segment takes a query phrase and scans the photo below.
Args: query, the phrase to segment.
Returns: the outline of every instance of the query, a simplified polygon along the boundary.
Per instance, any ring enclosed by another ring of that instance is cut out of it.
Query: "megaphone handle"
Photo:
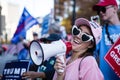
[[[64,58],[64,54],[57,54],[57,57],[59,57],[63,64],[66,65],[65,62]],[[64,69],[59,69],[58,72],[64,72]]]

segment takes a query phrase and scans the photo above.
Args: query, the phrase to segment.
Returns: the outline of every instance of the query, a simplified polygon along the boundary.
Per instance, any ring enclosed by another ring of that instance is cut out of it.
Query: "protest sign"
[[[120,77],[120,36],[119,39],[115,42],[111,48],[105,56],[104,58],[107,62],[112,68],[119,77]]]
[[[29,61],[16,61],[12,62],[6,63],[5,67],[4,67],[2,80],[22,80],[22,79],[21,75],[25,72],[28,71],[29,67]]]

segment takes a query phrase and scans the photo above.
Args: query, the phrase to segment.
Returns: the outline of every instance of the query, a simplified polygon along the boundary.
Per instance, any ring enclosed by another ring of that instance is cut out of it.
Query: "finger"
[[[56,61],[56,63],[64,64],[64,62],[59,58],[57,58]]]
[[[54,70],[59,70],[60,69],[64,70],[65,66],[63,64],[58,63],[56,64],[55,64],[54,68],[56,69]]]

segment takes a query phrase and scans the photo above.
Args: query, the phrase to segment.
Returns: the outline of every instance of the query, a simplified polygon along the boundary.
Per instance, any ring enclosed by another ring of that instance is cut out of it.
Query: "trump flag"
[[[20,42],[21,39],[25,39],[26,38],[26,34],[27,30],[28,30],[34,25],[39,24],[37,20],[33,17],[32,17],[28,11],[27,11],[25,7],[23,10],[23,12],[19,21],[17,28],[11,41],[11,43],[13,43],[18,44],[16,43]]]

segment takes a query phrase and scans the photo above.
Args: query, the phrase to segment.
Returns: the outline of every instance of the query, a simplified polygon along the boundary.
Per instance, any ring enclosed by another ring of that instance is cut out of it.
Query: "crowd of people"
[[[64,55],[64,64],[63,62],[59,57],[53,56],[48,59],[49,60],[44,61],[42,65],[38,66],[33,63],[29,55],[29,54],[28,50],[30,45],[30,41],[24,40],[22,42],[24,48],[21,49],[18,54],[18,60],[24,60],[28,59],[31,61],[31,65],[30,70],[22,74],[22,78],[24,79],[39,80],[83,80],[118,80],[120,79],[119,77],[107,62],[104,58],[105,56],[112,46],[120,36],[120,21],[118,15],[118,5],[116,1],[117,0],[100,0],[99,2],[91,7],[97,14],[103,23],[101,26],[101,24],[94,21],[91,21],[85,18],[80,17],[76,19],[73,26],[72,25],[71,34],[72,36],[70,41],[72,46],[72,50],[70,51],[68,55]],[[40,41],[42,43],[46,44],[50,44],[55,41],[62,40],[66,40],[67,42],[67,35],[66,37],[65,26],[64,28],[60,28],[60,25],[57,22],[51,23],[49,26],[48,36],[38,39],[38,34],[34,33],[33,32],[34,40]],[[64,32],[62,33],[61,31],[63,30]],[[0,75],[1,79],[2,77],[2,75]],[[63,70],[62,72],[59,70]]]

